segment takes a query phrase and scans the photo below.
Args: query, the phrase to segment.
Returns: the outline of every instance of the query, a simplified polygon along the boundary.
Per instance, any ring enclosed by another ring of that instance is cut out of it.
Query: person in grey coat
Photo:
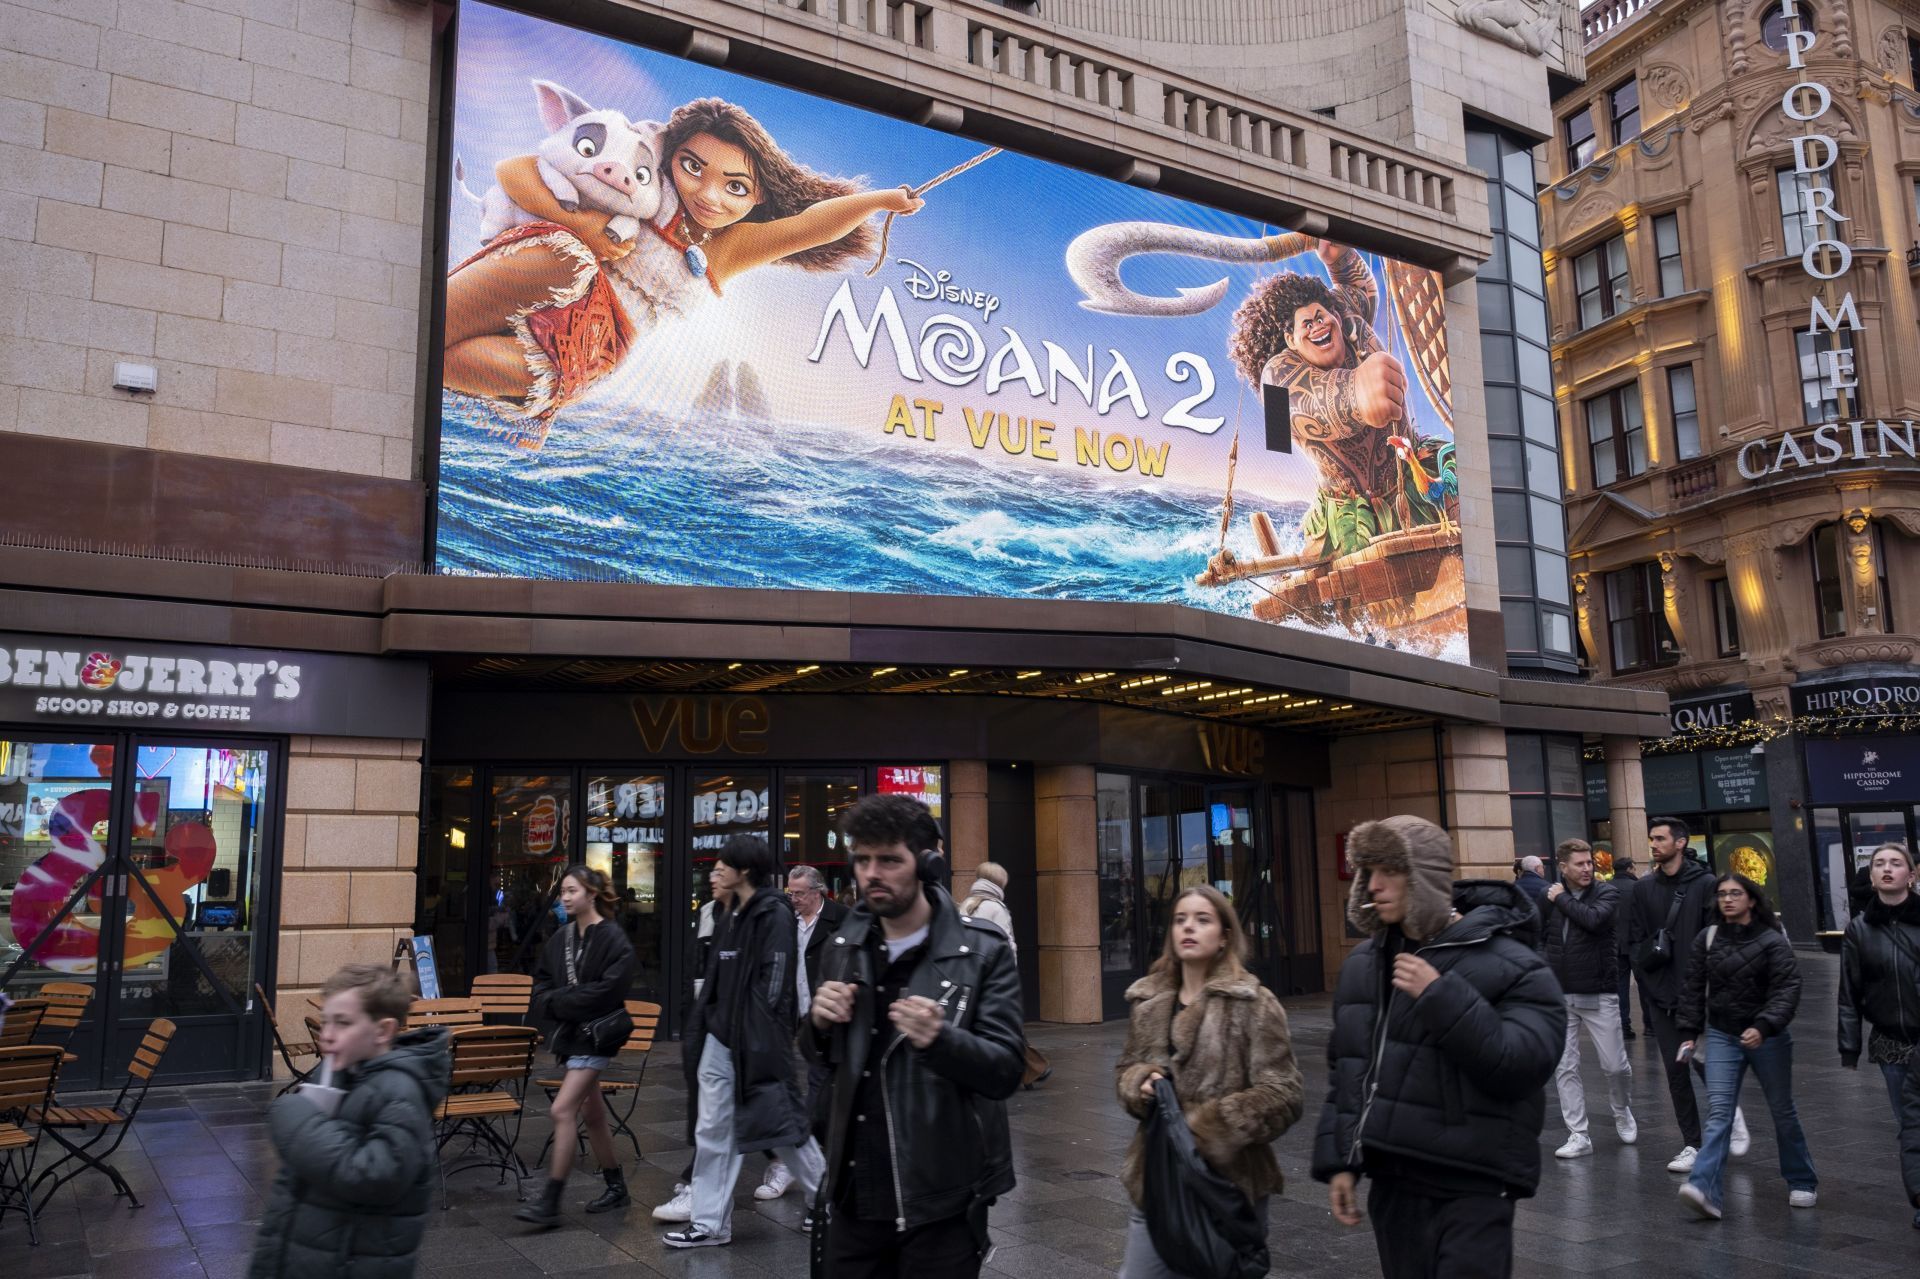
[[[268,1114],[268,1129],[281,1163],[257,1236],[249,1270],[250,1279],[326,1279],[349,1274],[359,1279],[403,1279],[413,1273],[432,1202],[437,1160],[433,1113],[448,1092],[450,1064],[447,1030],[437,1027],[402,1033],[411,995],[398,975],[383,965],[351,965],[326,981],[318,1046],[332,1069],[332,1086],[345,1094],[291,1092],[275,1100]]]

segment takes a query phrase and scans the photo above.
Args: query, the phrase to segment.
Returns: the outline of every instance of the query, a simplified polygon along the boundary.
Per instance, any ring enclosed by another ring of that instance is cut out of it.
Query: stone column
[[[1099,949],[1095,772],[1089,765],[1063,765],[1035,769],[1035,798],[1039,972],[1039,1018],[1051,1022],[1096,1023],[1103,1019]]]
[[[1609,735],[1602,738],[1609,802],[1609,814],[1615,855],[1625,852],[1636,862],[1636,873],[1645,874],[1649,866],[1645,840],[1648,817],[1641,766],[1642,753],[1640,739],[1623,735]]]
[[[1510,879],[1515,855],[1505,730],[1497,726],[1456,724],[1446,727],[1443,738],[1446,812],[1455,850],[1456,877]]]
[[[974,869],[988,858],[988,770],[985,761],[955,760],[949,763],[946,797],[947,848],[956,886],[961,893],[971,880]]]
[[[310,1039],[303,1024],[307,999],[336,969],[353,962],[389,964],[397,942],[410,936],[415,915],[422,741],[296,736],[290,739],[279,915],[277,987],[273,994],[282,1034],[291,1042]]]

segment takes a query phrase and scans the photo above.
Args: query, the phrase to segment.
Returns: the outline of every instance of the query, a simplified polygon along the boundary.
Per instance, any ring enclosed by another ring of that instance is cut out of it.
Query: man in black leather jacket
[[[1015,1185],[1004,1100],[1016,1090],[1024,1068],[1020,984],[1010,948],[998,928],[964,918],[936,881],[938,869],[915,843],[929,818],[924,805],[901,796],[875,795],[858,803],[843,823],[862,900],[824,949],[811,1012],[811,1049],[833,1068],[825,1176],[818,1203],[829,1213],[824,1242],[816,1249],[816,1271],[841,1279],[974,1279],[987,1255],[987,1206]]]
[[[1592,1152],[1580,1065],[1579,1030],[1584,1027],[1605,1079],[1619,1140],[1628,1146],[1637,1142],[1637,1122],[1631,1110],[1632,1069],[1623,1041],[1617,992],[1618,974],[1616,929],[1617,893],[1613,884],[1595,878],[1593,851],[1587,842],[1578,838],[1562,841],[1555,850],[1560,879],[1549,887],[1542,901],[1542,953],[1563,990],[1568,1019],[1565,1047],[1556,1075],[1556,1085],[1569,1139],[1554,1152],[1561,1159],[1579,1158]]]
[[[1399,816],[1356,826],[1346,844],[1356,871],[1346,917],[1370,938],[1348,957],[1339,974],[1328,1050],[1330,1085],[1311,1160],[1314,1179],[1328,1182],[1332,1213],[1342,1225],[1359,1224],[1357,1181],[1362,1174],[1372,1182],[1368,1203],[1384,1279],[1502,1279],[1511,1273],[1514,1201],[1534,1194],[1539,1175],[1545,1087],[1561,1057],[1567,1018],[1558,984],[1536,949],[1540,914],[1518,886],[1502,880],[1453,880],[1453,847],[1445,831],[1419,817]]]

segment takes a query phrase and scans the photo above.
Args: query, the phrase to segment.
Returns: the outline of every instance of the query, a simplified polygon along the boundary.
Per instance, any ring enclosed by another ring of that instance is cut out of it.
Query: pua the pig
[[[634,123],[618,110],[594,108],[568,89],[549,81],[533,81],[540,120],[548,135],[535,150],[539,175],[562,208],[571,212],[583,207],[614,214],[606,232],[612,240],[623,243],[638,235],[641,222],[656,217],[670,188],[658,171],[661,124],[650,121]],[[488,241],[510,227],[540,220],[514,203],[497,184],[479,198],[465,185],[463,165],[455,159],[455,180],[462,192],[482,207],[481,236]]]

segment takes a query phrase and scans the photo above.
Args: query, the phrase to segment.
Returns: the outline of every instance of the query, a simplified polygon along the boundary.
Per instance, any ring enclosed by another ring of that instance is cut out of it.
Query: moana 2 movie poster
[[[1468,658],[1442,281],[1427,269],[470,0],[458,12],[436,558],[444,572],[693,585],[1182,604],[1461,662]]]

